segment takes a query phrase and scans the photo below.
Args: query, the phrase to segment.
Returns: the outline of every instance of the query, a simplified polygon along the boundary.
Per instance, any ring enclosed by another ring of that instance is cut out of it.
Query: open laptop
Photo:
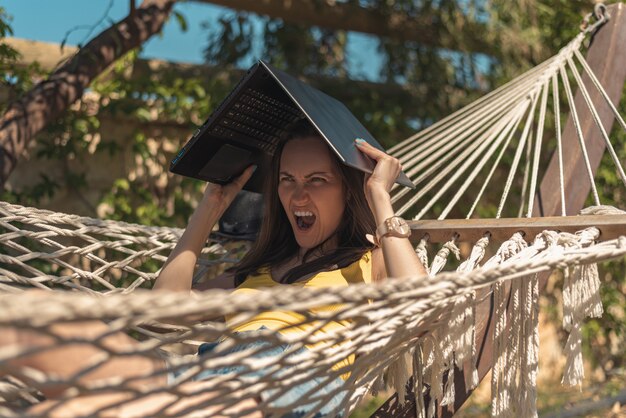
[[[247,73],[238,84],[178,153],[171,163],[169,171],[186,176],[225,185],[244,171],[251,164],[258,164],[258,170],[243,188],[250,191],[262,192],[263,180],[269,175],[271,159],[277,147],[291,125],[302,118],[307,118],[343,163],[370,174],[375,164],[355,147],[354,139],[361,138],[377,148],[383,150],[381,146],[348,109],[339,101],[260,60],[249,69]],[[416,187],[405,174],[401,173],[396,182],[412,188]]]

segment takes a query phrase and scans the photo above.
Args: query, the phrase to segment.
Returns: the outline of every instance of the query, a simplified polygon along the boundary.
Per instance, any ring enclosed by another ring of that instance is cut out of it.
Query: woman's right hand
[[[206,186],[201,204],[206,207],[213,207],[217,209],[218,218],[222,216],[222,215],[231,204],[236,196],[251,177],[257,167],[255,164],[247,167],[241,175],[225,185],[221,185],[209,182]]]
[[[187,291],[191,289],[193,273],[199,255],[206,242],[209,233],[239,192],[250,178],[257,167],[253,165],[249,167],[238,177],[226,185],[221,185],[210,183],[206,187],[202,201],[193,213],[185,230],[163,267],[153,288],[158,289],[178,291]]]

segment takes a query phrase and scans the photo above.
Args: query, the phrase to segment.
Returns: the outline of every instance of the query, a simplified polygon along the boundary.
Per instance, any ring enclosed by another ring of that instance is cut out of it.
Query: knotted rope
[[[192,356],[172,358],[169,369],[185,371],[175,383],[157,391],[184,396],[178,387],[204,369],[228,365],[242,367],[229,375],[208,379],[220,398],[205,402],[226,409],[245,397],[270,388],[278,397],[295,384],[313,377],[331,378],[349,372],[351,376],[334,393],[346,390],[356,394],[347,404],[351,404],[364,395],[360,388],[373,386],[383,375],[387,375],[386,383],[398,391],[402,391],[409,376],[415,376],[419,394],[419,381],[431,383],[431,398],[442,404],[454,401],[450,386],[442,387],[443,376],[472,357],[474,351],[472,292],[493,286],[497,300],[498,288],[508,282],[521,284],[519,309],[514,303],[514,312],[523,312],[525,297],[536,306],[536,284],[531,280],[536,273],[554,268],[587,264],[626,254],[626,238],[594,244],[598,232],[592,229],[578,235],[550,233],[539,235],[531,246],[524,248],[517,236],[503,245],[496,254],[481,267],[469,271],[469,264],[476,264],[487,238],[477,244],[474,260],[457,271],[440,273],[434,279],[422,278],[393,279],[383,283],[333,290],[283,287],[265,291],[253,298],[217,290],[201,294],[161,294],[138,289],[130,294],[111,292],[104,298],[80,292],[21,292],[0,295],[0,326],[29,330],[53,338],[56,347],[86,341],[103,353],[90,366],[95,367],[116,356],[140,355],[149,357],[179,341],[208,341],[226,337],[229,341],[217,353],[204,357]],[[302,314],[304,322],[320,325],[329,320],[349,320],[351,325],[322,336],[314,332],[303,335],[282,334],[267,330],[259,332],[253,339],[266,341],[270,347],[289,343],[293,349],[280,355],[257,359],[251,356],[260,349],[228,354],[224,350],[251,339],[234,333],[217,318],[235,314],[243,321],[269,309],[292,311]],[[510,409],[513,388],[526,396],[515,405],[532,405],[536,357],[536,334],[528,332],[537,326],[533,314],[516,320],[524,331],[514,331],[515,343],[506,349],[501,334],[497,332],[494,341],[498,353],[494,373],[500,377],[496,384],[496,404],[500,410]],[[58,382],[55,376],[11,366],[14,361],[44,349],[17,345],[0,348],[0,365],[3,373],[16,374],[40,385]],[[116,379],[86,383],[80,381],[78,375],[62,382],[74,388],[67,397],[107,390],[130,390],[136,399],[148,396],[157,389],[141,390],[132,385],[133,379]],[[105,320],[109,331],[97,337],[65,337],[55,334],[54,329],[58,324],[93,320]],[[112,332],[140,330],[145,339],[130,351],[111,348],[105,341]],[[529,374],[530,378],[512,381],[500,364],[513,356],[517,352],[521,359],[514,376]],[[342,306],[338,311],[313,317],[308,312],[312,308],[330,304]],[[332,365],[351,354],[357,354],[354,364],[335,371]],[[324,402],[310,394],[299,399],[297,403]],[[275,371],[270,376],[251,378],[254,373],[269,368]],[[267,402],[259,406],[267,412],[280,413],[288,409],[273,409]],[[448,337],[442,330],[451,327],[454,337]],[[393,369],[399,362],[409,365],[404,369]],[[431,417],[437,404],[432,402],[428,412]],[[304,345],[312,348],[304,353],[297,352]],[[532,351],[528,356],[521,355],[524,349]],[[286,371],[277,381],[278,370]],[[156,333],[154,329],[167,330],[164,334]]]

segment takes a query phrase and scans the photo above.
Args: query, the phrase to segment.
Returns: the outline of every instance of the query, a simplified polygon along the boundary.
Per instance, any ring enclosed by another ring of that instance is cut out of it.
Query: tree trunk
[[[95,37],[75,55],[50,75],[49,78],[37,84],[34,88],[10,105],[0,119],[0,190],[2,190],[8,177],[15,167],[20,156],[34,136],[69,107],[75,101],[81,97],[86,87],[111,64],[128,52],[139,46],[152,36],[160,31],[176,0],[144,0],[140,6],[131,14]]]

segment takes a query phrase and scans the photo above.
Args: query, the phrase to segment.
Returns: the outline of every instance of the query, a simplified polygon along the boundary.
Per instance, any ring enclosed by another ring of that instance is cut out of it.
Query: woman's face
[[[342,219],[345,206],[344,190],[339,169],[326,144],[319,137],[308,137],[289,141],[284,147],[280,161],[278,191],[279,197],[293,230],[296,241],[302,249],[310,249],[315,247],[331,236],[337,229]]]

